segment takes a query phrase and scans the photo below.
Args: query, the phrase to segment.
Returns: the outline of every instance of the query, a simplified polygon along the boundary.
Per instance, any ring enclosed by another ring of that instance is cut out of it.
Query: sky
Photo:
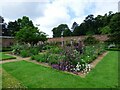
[[[73,22],[77,22],[78,24],[82,23],[86,16],[90,15],[88,14],[92,14],[96,17],[98,15],[105,15],[103,14],[110,12],[108,11],[113,11],[113,13],[116,13],[118,10],[118,3],[120,0],[4,0],[0,2],[0,14],[3,18],[4,17],[5,22],[7,23],[10,21],[14,21],[18,19],[18,18],[22,18],[24,16],[28,16],[33,22],[35,26],[39,24],[41,26],[37,26],[40,30],[41,31],[42,31],[49,35],[48,37],[52,37],[52,30],[55,26],[56,27],[61,24],[67,24],[71,29]]]

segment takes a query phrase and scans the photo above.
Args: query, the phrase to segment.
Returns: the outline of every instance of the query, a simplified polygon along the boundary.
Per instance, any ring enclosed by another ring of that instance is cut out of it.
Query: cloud
[[[85,1],[77,0],[33,0],[21,0],[15,1],[17,0],[10,0],[12,1],[5,0],[5,1],[0,3],[0,8],[1,8],[2,5],[2,10],[0,9],[0,12],[2,12],[2,16],[8,21],[11,20],[15,20],[18,18],[23,16],[24,15],[29,16],[33,21],[35,25],[38,24],[40,24],[39,28],[44,32],[45,32],[50,36],[48,37],[52,37],[52,32],[51,30],[55,27],[56,27],[60,24],[66,24],[71,28],[73,22],[75,21],[79,24],[84,20],[87,15],[92,14],[96,16],[99,15],[97,14],[103,15],[108,12],[111,11],[115,12],[114,13],[118,11],[118,2],[119,0],[84,0]]]
[[[22,3],[18,2],[14,2],[16,3],[9,2],[9,4],[7,1],[6,5],[5,4],[2,8],[2,14],[3,14],[5,18],[14,19],[16,19],[20,17],[25,16],[25,15],[30,17],[30,18],[34,19],[43,15],[42,11],[43,13],[46,5],[42,4],[43,3],[31,2],[20,2]],[[6,6],[7,4],[9,6]]]

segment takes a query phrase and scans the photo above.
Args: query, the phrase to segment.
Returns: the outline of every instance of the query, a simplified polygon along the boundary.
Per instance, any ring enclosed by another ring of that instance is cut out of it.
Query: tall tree
[[[66,24],[61,24],[57,27],[53,28],[52,33],[53,31],[53,37],[61,37],[61,34],[63,30],[63,34],[64,38],[66,36],[71,36],[72,34],[72,33],[69,28]]]
[[[84,21],[87,28],[88,29],[86,34],[95,34],[95,27],[94,23],[95,23],[94,15],[90,14],[92,15],[88,15],[85,19]]]
[[[29,26],[33,28],[34,28],[33,22],[30,20],[29,21],[29,17],[25,16],[22,16],[24,17],[18,19],[18,20],[13,21],[15,22],[9,22],[8,25],[8,29],[11,36],[15,36],[16,33],[21,29],[27,26]]]
[[[19,23],[15,20],[14,22],[10,21],[9,23],[8,21],[8,29],[11,36],[15,36],[15,35],[20,29],[20,25],[17,24]]]
[[[9,36],[9,32],[7,28],[7,25],[4,21],[4,19],[1,15],[0,17],[0,35],[3,36]]]

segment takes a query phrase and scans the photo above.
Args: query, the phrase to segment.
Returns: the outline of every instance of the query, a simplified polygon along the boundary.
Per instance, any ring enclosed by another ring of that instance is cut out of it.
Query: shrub
[[[30,55],[28,50],[21,50],[20,53],[21,56],[24,57],[29,57]]]
[[[25,45],[22,45],[18,43],[16,44],[15,44],[11,47],[12,49],[12,53],[15,54],[19,55],[21,50],[29,49],[28,48],[28,46],[24,44]]]
[[[38,48],[33,47],[29,49],[29,54],[32,55],[37,55],[39,52]]]
[[[59,62],[59,56],[55,54],[52,54],[48,56],[47,60],[50,65],[54,64],[58,64]]]
[[[48,54],[46,53],[41,53],[43,54],[34,55],[30,58],[33,60],[35,60],[39,62],[47,62]]]
[[[84,44],[87,45],[91,45],[98,44],[99,43],[99,39],[98,41],[95,37],[89,36],[88,37],[84,39]]]
[[[10,47],[2,47],[2,52],[8,51],[12,51],[12,48]]]
[[[31,58],[31,60],[35,60],[35,55],[32,55]]]
[[[43,50],[48,50],[55,47],[56,46],[45,45],[43,48]]]
[[[55,54],[59,54],[63,51],[62,48],[58,47],[54,47],[56,48],[51,48],[49,51],[49,53]]]

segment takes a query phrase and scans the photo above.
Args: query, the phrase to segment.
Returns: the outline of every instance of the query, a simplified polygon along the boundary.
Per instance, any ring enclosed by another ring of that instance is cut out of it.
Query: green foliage
[[[61,56],[57,54],[43,53],[41,53],[37,55],[34,55],[30,58],[33,60],[35,60],[39,62],[49,63],[50,65],[53,64],[57,64],[62,60],[66,57],[65,56]]]
[[[39,48],[35,47],[31,47],[29,50],[30,55],[37,55],[39,52]]]
[[[12,21],[8,23],[8,28],[10,35],[11,36],[15,36],[16,33],[20,30],[20,26],[16,20],[13,22]]]
[[[100,29],[101,34],[109,34],[110,32],[110,27],[108,26],[104,26],[106,27],[101,28],[101,31]]]
[[[41,53],[37,55],[34,55],[30,58],[33,60],[35,60],[39,62],[43,62],[47,63],[48,61],[48,59],[47,59],[49,55],[48,53]]]
[[[81,56],[81,60],[87,63],[89,63],[95,60],[98,56],[98,55],[102,54],[105,50],[105,44],[103,43],[98,43],[100,44],[90,45],[84,47],[84,52]]]
[[[70,30],[66,24],[61,24],[57,27],[53,28],[52,32],[53,30],[53,37],[61,37],[62,30],[63,32],[64,30],[63,35],[64,36],[71,36],[72,34]]]
[[[112,43],[115,43],[117,47],[120,47],[120,13],[116,13],[112,18],[110,22],[110,26],[111,30],[109,37],[109,41]]]
[[[30,20],[29,21],[29,17],[25,16],[22,16],[24,17],[17,19],[19,20],[16,20],[13,22],[10,21],[8,24],[8,31],[10,32],[7,32],[11,35],[9,36],[15,36],[18,31],[21,31],[19,30],[25,27],[30,27],[34,28],[33,22]]]
[[[29,57],[30,55],[28,50],[21,50],[20,53],[21,56],[24,57]]]
[[[88,37],[84,39],[84,43],[85,45],[89,45],[98,44],[99,43],[99,39],[98,41],[95,37],[89,36]]]
[[[29,46],[26,44],[20,44],[18,43],[14,45],[10,48],[14,49],[12,51],[13,54],[19,55],[23,57],[27,57],[38,54],[39,52],[39,50],[40,52],[42,48],[40,46],[38,47],[33,46]]]
[[[12,53],[15,54],[19,55],[20,54],[20,50],[22,50],[28,47],[26,45],[22,45],[18,43],[17,43],[15,44],[12,46],[11,45],[12,51]]]
[[[38,32],[40,31],[36,28],[33,28],[29,26],[26,26],[21,29],[20,30],[18,33],[17,31],[16,38],[19,42],[30,43],[32,45],[36,44],[40,41],[44,42],[45,41],[47,40],[46,35],[46,34],[42,32]]]
[[[2,47],[2,52],[11,51],[12,51],[12,48],[10,47]]]
[[[50,54],[47,59],[49,64],[51,65],[54,64],[59,64],[59,62],[65,59],[65,56],[61,56],[57,54]]]
[[[49,53],[55,54],[59,54],[64,50],[62,48],[58,47],[53,47],[55,48],[51,48],[49,51]]]
[[[74,22],[72,27],[73,31],[72,33],[71,31],[69,35],[66,34],[66,36],[70,36],[70,35],[74,36],[87,35],[93,35],[98,34],[96,35],[103,34],[110,34],[111,31],[109,27],[111,26],[109,25],[111,21],[111,18],[117,14],[118,13],[113,14],[112,11],[109,11],[109,13],[105,13],[102,17],[102,15],[97,15],[99,16],[93,17],[95,16],[91,14],[86,17],[83,22],[79,25],[75,22]],[[52,30],[53,32],[53,37],[60,37],[61,35],[62,29],[58,29],[58,27],[56,27]],[[63,30],[65,31],[64,28]],[[68,29],[69,31],[69,28]]]
[[[50,54],[48,58],[46,59],[48,59],[48,63],[51,65],[54,64],[58,64],[58,59],[59,61],[58,55],[54,54]]]
[[[54,46],[46,45],[44,45],[43,50],[48,50],[52,48],[54,48]]]

